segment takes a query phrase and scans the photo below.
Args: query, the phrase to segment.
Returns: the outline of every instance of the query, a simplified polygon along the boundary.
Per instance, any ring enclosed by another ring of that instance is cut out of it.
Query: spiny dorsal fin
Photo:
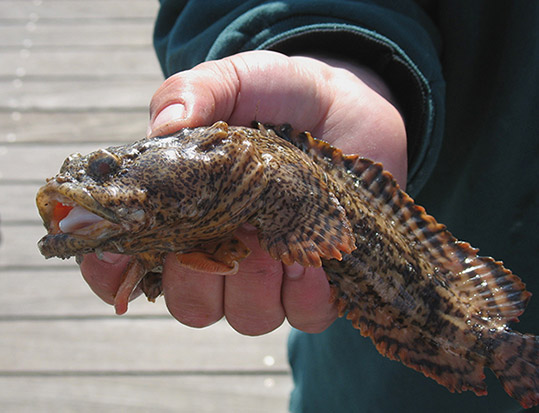
[[[314,158],[320,158],[349,174],[359,186],[365,190],[366,198],[371,206],[387,217],[387,225],[393,225],[439,270],[437,276],[483,317],[496,318],[502,323],[513,321],[523,312],[531,294],[525,290],[525,284],[500,263],[491,258],[478,256],[478,251],[467,243],[459,241],[441,224],[425,212],[424,208],[414,203],[413,199],[402,190],[388,171],[384,170],[382,164],[354,155],[344,155],[341,150],[334,147],[325,141],[314,138],[307,132],[295,133],[289,125],[271,126],[264,127],[273,129],[279,136],[295,145]]]

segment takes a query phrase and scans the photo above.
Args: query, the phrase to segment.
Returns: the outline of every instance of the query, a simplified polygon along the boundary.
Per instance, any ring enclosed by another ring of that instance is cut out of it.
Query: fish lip
[[[67,258],[71,256],[92,252],[99,248],[107,240],[126,231],[113,211],[104,207],[92,197],[88,191],[73,182],[67,181],[62,182],[56,179],[50,181],[39,189],[35,199],[39,213],[48,232],[38,243],[38,247],[42,255],[48,258],[52,257]],[[105,220],[92,224],[79,233],[55,233],[51,224],[55,206],[59,202],[68,205],[77,205],[104,219]]]
[[[102,221],[114,226],[115,228],[108,227],[102,228],[96,228],[99,224],[91,224],[95,232],[100,232],[99,236],[95,238],[91,238],[75,233],[48,233],[38,241],[38,247],[40,252],[44,257],[49,258],[53,257],[66,258],[73,256],[82,255],[100,250],[104,251],[102,244],[109,239],[116,235],[123,232],[120,227],[106,221]],[[113,252],[120,252],[114,250]]]
[[[46,228],[49,229],[53,213],[54,208],[57,202],[61,202],[65,204],[76,204],[89,211],[112,223],[120,225],[121,223],[116,214],[111,210],[101,205],[89,192],[75,183],[69,181],[63,182],[56,180],[52,180],[40,188],[36,196],[36,202],[38,210]]]

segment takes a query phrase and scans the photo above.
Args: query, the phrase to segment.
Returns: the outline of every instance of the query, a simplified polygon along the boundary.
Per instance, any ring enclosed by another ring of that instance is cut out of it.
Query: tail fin
[[[539,404],[539,336],[524,334],[510,330],[505,330],[494,334],[494,346],[490,367],[502,384],[506,392],[518,401],[525,408],[530,408]]]

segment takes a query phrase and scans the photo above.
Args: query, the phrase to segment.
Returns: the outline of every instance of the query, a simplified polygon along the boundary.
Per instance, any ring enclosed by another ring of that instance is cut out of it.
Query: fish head
[[[47,257],[57,256],[63,258],[99,250],[130,254],[152,249],[167,251],[179,251],[199,242],[215,238],[236,228],[246,216],[254,198],[261,192],[264,184],[264,170],[254,145],[240,129],[229,130],[227,123],[220,122],[208,127],[184,129],[172,135],[143,139],[134,143],[97,150],[86,155],[72,154],[64,162],[58,174],[39,189],[36,199],[38,210],[48,233],[38,244],[42,254]]]

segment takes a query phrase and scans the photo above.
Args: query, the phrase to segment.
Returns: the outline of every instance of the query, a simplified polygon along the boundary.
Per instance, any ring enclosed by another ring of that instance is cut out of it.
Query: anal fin
[[[340,313],[345,315],[355,328],[360,330],[361,335],[370,338],[378,351],[381,355],[400,362],[434,380],[452,392],[460,392],[470,390],[479,396],[487,394],[484,370],[487,360],[478,356],[476,360],[469,360],[459,347],[453,345],[453,340],[464,342],[470,338],[473,342],[473,337],[463,336],[446,340],[433,340],[419,328],[412,325],[396,327],[393,317],[381,311],[375,312],[363,309],[337,298],[336,302]]]

